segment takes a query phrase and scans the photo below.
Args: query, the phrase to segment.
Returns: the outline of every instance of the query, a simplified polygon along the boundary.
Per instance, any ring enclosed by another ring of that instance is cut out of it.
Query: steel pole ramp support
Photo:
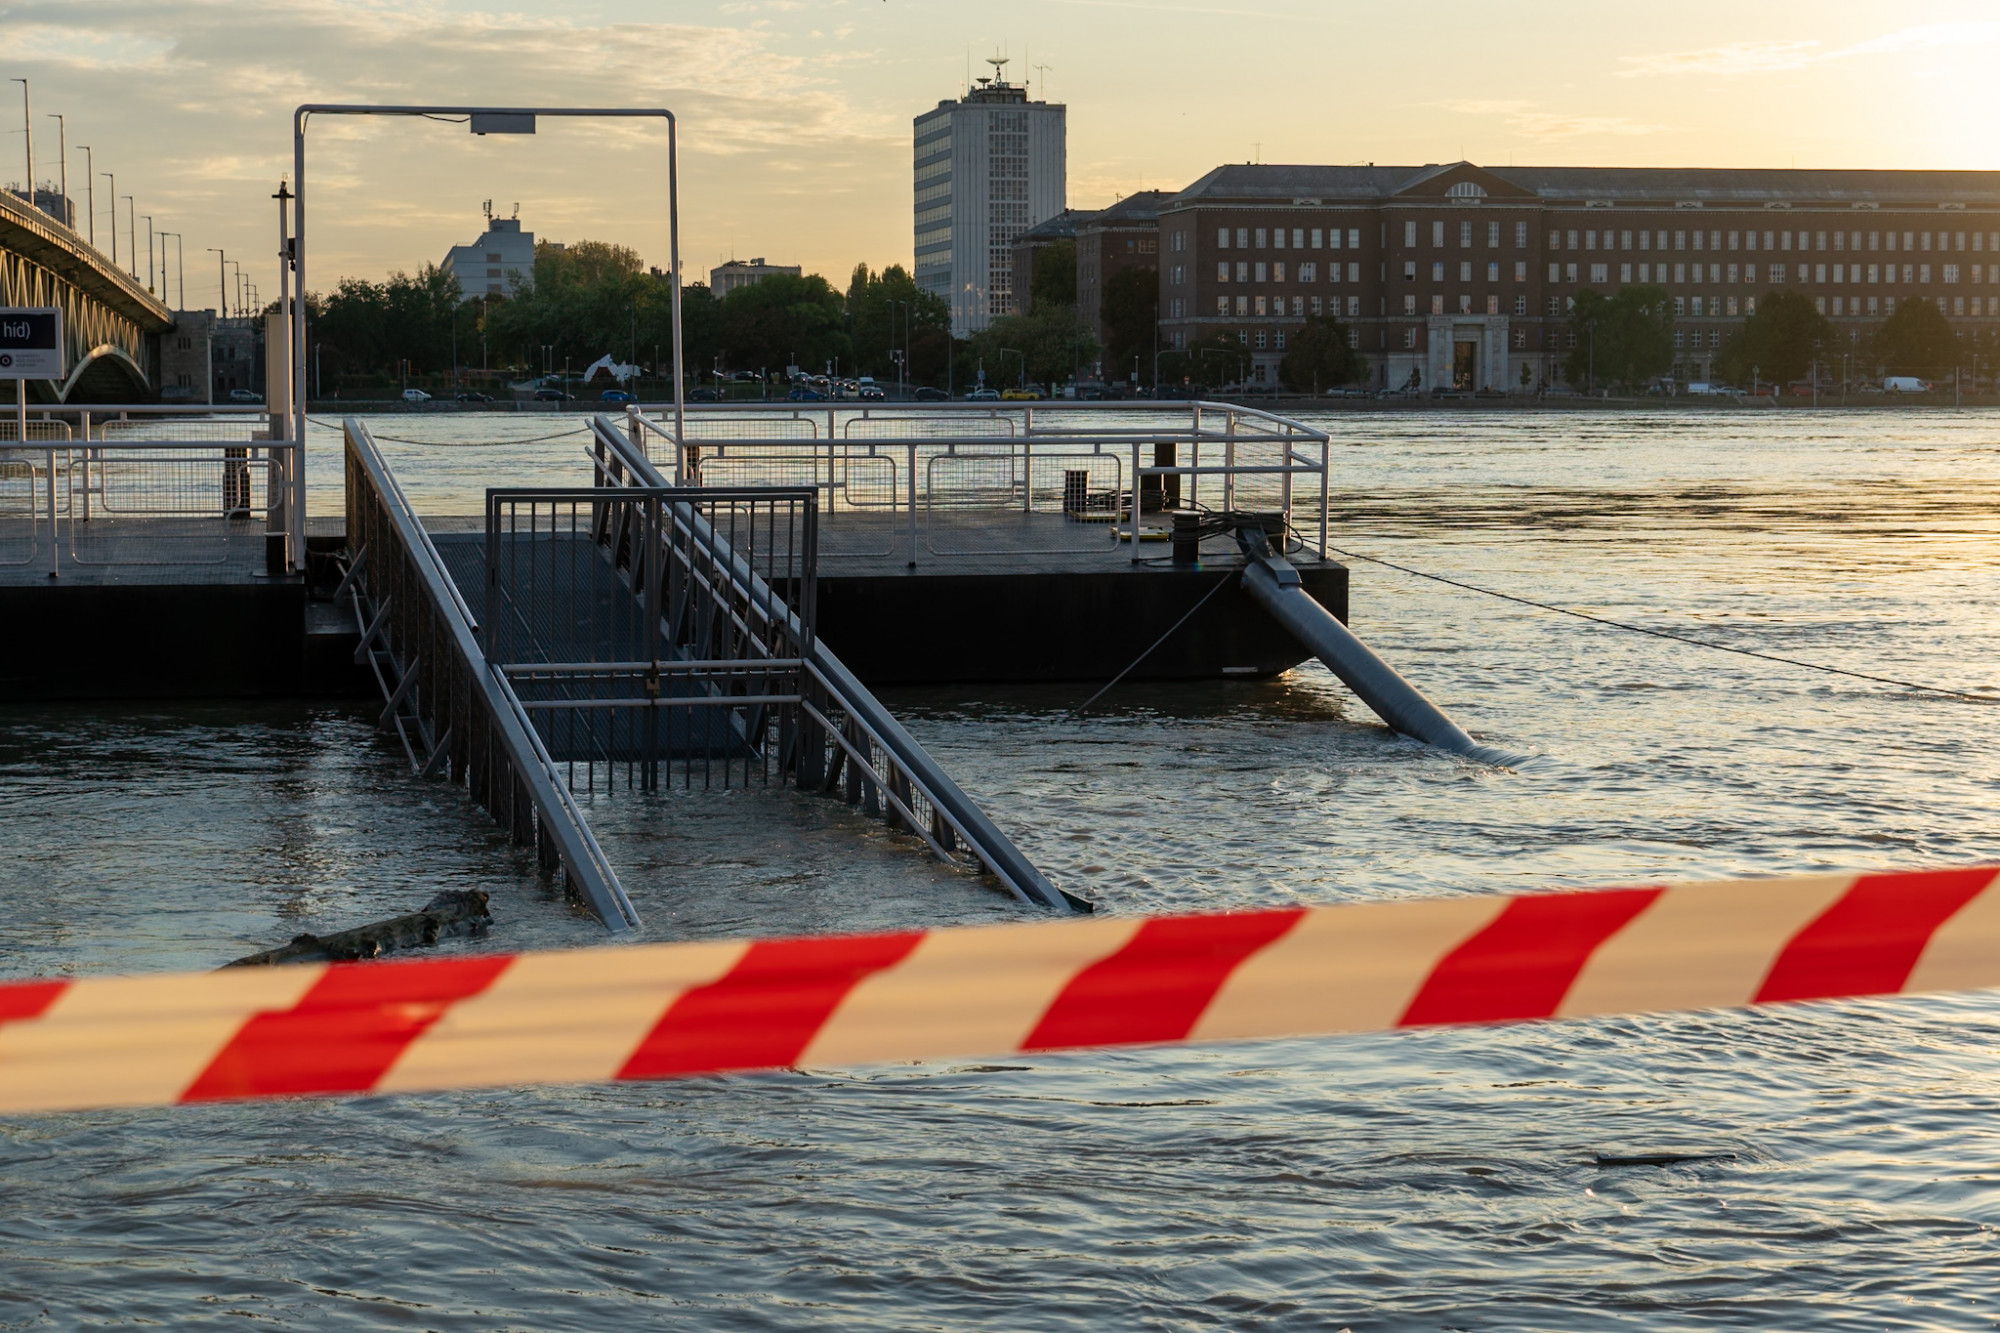
[[[1247,560],[1242,584],[1254,600],[1321,661],[1393,730],[1426,744],[1503,768],[1519,762],[1519,757],[1480,745],[1303,589],[1298,570],[1273,550],[1262,528],[1239,528],[1237,536]]]

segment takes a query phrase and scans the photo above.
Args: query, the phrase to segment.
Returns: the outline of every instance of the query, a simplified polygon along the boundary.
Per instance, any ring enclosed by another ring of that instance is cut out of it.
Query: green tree
[[[950,308],[944,300],[918,288],[908,272],[895,264],[873,275],[863,263],[855,267],[847,293],[846,306],[855,370],[890,382],[896,378],[893,351],[908,349],[910,383],[944,384],[946,377],[946,360],[950,351]]]
[[[1077,304],[1077,257],[1074,239],[1062,239],[1037,248],[1033,254],[1030,287],[1024,313],[1031,313],[1044,303],[1073,306]]]
[[[458,316],[460,292],[455,276],[428,264],[416,276],[397,271],[380,284],[357,278],[343,278],[333,292],[308,299],[311,330],[310,337],[320,344],[323,371],[393,376],[404,361],[416,375],[436,373],[450,369],[453,321]]]
[[[976,362],[983,362],[987,380],[997,385],[1014,384],[1022,378],[1048,386],[1070,379],[1077,367],[1088,364],[1098,356],[1099,342],[1080,320],[1073,305],[1039,305],[1031,314],[1000,317],[970,339],[968,350]]]
[[[1726,381],[1739,384],[1752,384],[1753,372],[1757,381],[1781,385],[1808,374],[1819,345],[1833,342],[1832,327],[1807,295],[1789,291],[1767,292],[1739,330],[1720,349],[1714,362],[1717,374]]]
[[[1869,344],[1874,359],[1890,375],[1910,375],[1942,379],[1957,366],[1960,358],[1959,340],[1936,304],[1927,298],[1911,297],[1899,302],[1895,311],[1876,330]]]
[[[1312,315],[1303,328],[1291,335],[1287,352],[1279,367],[1279,379],[1290,391],[1317,393],[1321,390],[1362,380],[1367,376],[1367,361],[1350,343],[1349,330],[1339,319]]]
[[[1610,298],[1588,287],[1578,293],[1570,320],[1577,344],[1568,357],[1565,375],[1571,385],[1593,384],[1629,392],[1641,390],[1649,380],[1673,368],[1672,302],[1663,288],[1650,285],[1625,286]]]
[[[720,302],[720,354],[725,368],[777,370],[792,364],[815,372],[836,361],[843,373],[853,369],[852,346],[847,330],[846,301],[822,276],[778,274],[732,291]]]
[[[1158,303],[1158,270],[1150,265],[1121,269],[1105,282],[1101,317],[1105,335],[1107,379],[1123,378],[1136,361],[1140,382],[1152,382],[1152,355],[1155,349]]]

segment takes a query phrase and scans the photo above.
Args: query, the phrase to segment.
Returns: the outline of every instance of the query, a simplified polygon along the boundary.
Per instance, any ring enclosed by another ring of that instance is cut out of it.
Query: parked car
[[[950,400],[950,395],[940,389],[930,386],[920,386],[913,393],[913,400],[923,402],[941,402]]]
[[[418,403],[430,401],[431,395],[421,389],[407,388],[402,391],[402,399],[407,402]],[[235,397],[234,391],[231,398]]]
[[[230,391],[229,397],[231,402],[253,404],[263,402],[262,397],[252,390],[239,388]]]
[[[1001,399],[1008,401],[1036,401],[1042,399],[1043,395],[1038,386],[1028,385],[1008,388],[1000,394]]]
[[[813,402],[826,401],[826,395],[816,389],[805,386],[800,386],[792,389],[788,395],[788,400],[798,402]]]
[[[691,389],[686,395],[686,402],[719,402],[724,401],[724,396],[719,389],[708,387]]]
[[[455,401],[463,403],[486,403],[494,401],[491,396],[477,391],[461,391],[455,395]]]
[[[872,383],[862,384],[856,395],[862,400],[873,401],[885,400],[886,394],[882,388]]]
[[[555,402],[562,402],[573,401],[573,396],[558,389],[544,388],[536,391],[533,396],[534,401]]]
[[[966,395],[966,401],[985,402],[1000,401],[1002,395],[991,388],[982,386],[969,391]]]
[[[600,402],[622,404],[636,401],[634,395],[624,390],[612,389],[603,391],[600,396]]]
[[[1905,376],[1888,376],[1883,381],[1883,391],[1889,393],[1917,393],[1928,392],[1933,388],[1932,384],[1915,377]]]

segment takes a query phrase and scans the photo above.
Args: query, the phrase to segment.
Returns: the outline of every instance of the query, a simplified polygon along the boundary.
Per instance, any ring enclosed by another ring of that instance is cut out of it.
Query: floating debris
[[[296,936],[286,945],[238,959],[223,966],[236,967],[315,962],[341,962],[371,959],[395,950],[428,947],[447,937],[478,933],[491,923],[487,893],[477,890],[449,890],[438,893],[421,911],[321,937],[306,932]]]

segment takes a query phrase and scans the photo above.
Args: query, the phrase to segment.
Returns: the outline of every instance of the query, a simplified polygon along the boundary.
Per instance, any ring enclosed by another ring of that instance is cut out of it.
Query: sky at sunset
[[[729,254],[798,263],[842,281],[854,263],[910,263],[910,117],[962,91],[968,63],[1005,53],[1011,79],[1069,107],[1069,203],[1091,208],[1139,188],[1180,188],[1222,161],[1756,166],[2000,168],[2000,17],[1988,3],[1687,3],[1664,6],[1437,2],[1421,7],[1273,0],[1031,0],[981,4],[903,0],[605,0],[516,12],[472,0],[388,4],[356,0],[0,0],[0,77],[31,79],[38,177],[57,176],[57,111],[67,116],[72,195],[83,199],[84,143],[158,228],[183,233],[190,305],[215,304],[214,245],[240,257],[267,297],[275,293],[273,189],[291,164],[290,110],[303,101],[669,106],[682,118],[684,250],[692,278]],[[665,261],[664,132],[645,123],[548,125],[537,136],[474,139],[456,124],[321,121],[309,146],[311,284],[422,266],[478,232],[485,198],[547,240],[613,240]],[[0,182],[22,175],[19,84],[0,93]],[[109,249],[107,183],[97,181],[99,246]]]

